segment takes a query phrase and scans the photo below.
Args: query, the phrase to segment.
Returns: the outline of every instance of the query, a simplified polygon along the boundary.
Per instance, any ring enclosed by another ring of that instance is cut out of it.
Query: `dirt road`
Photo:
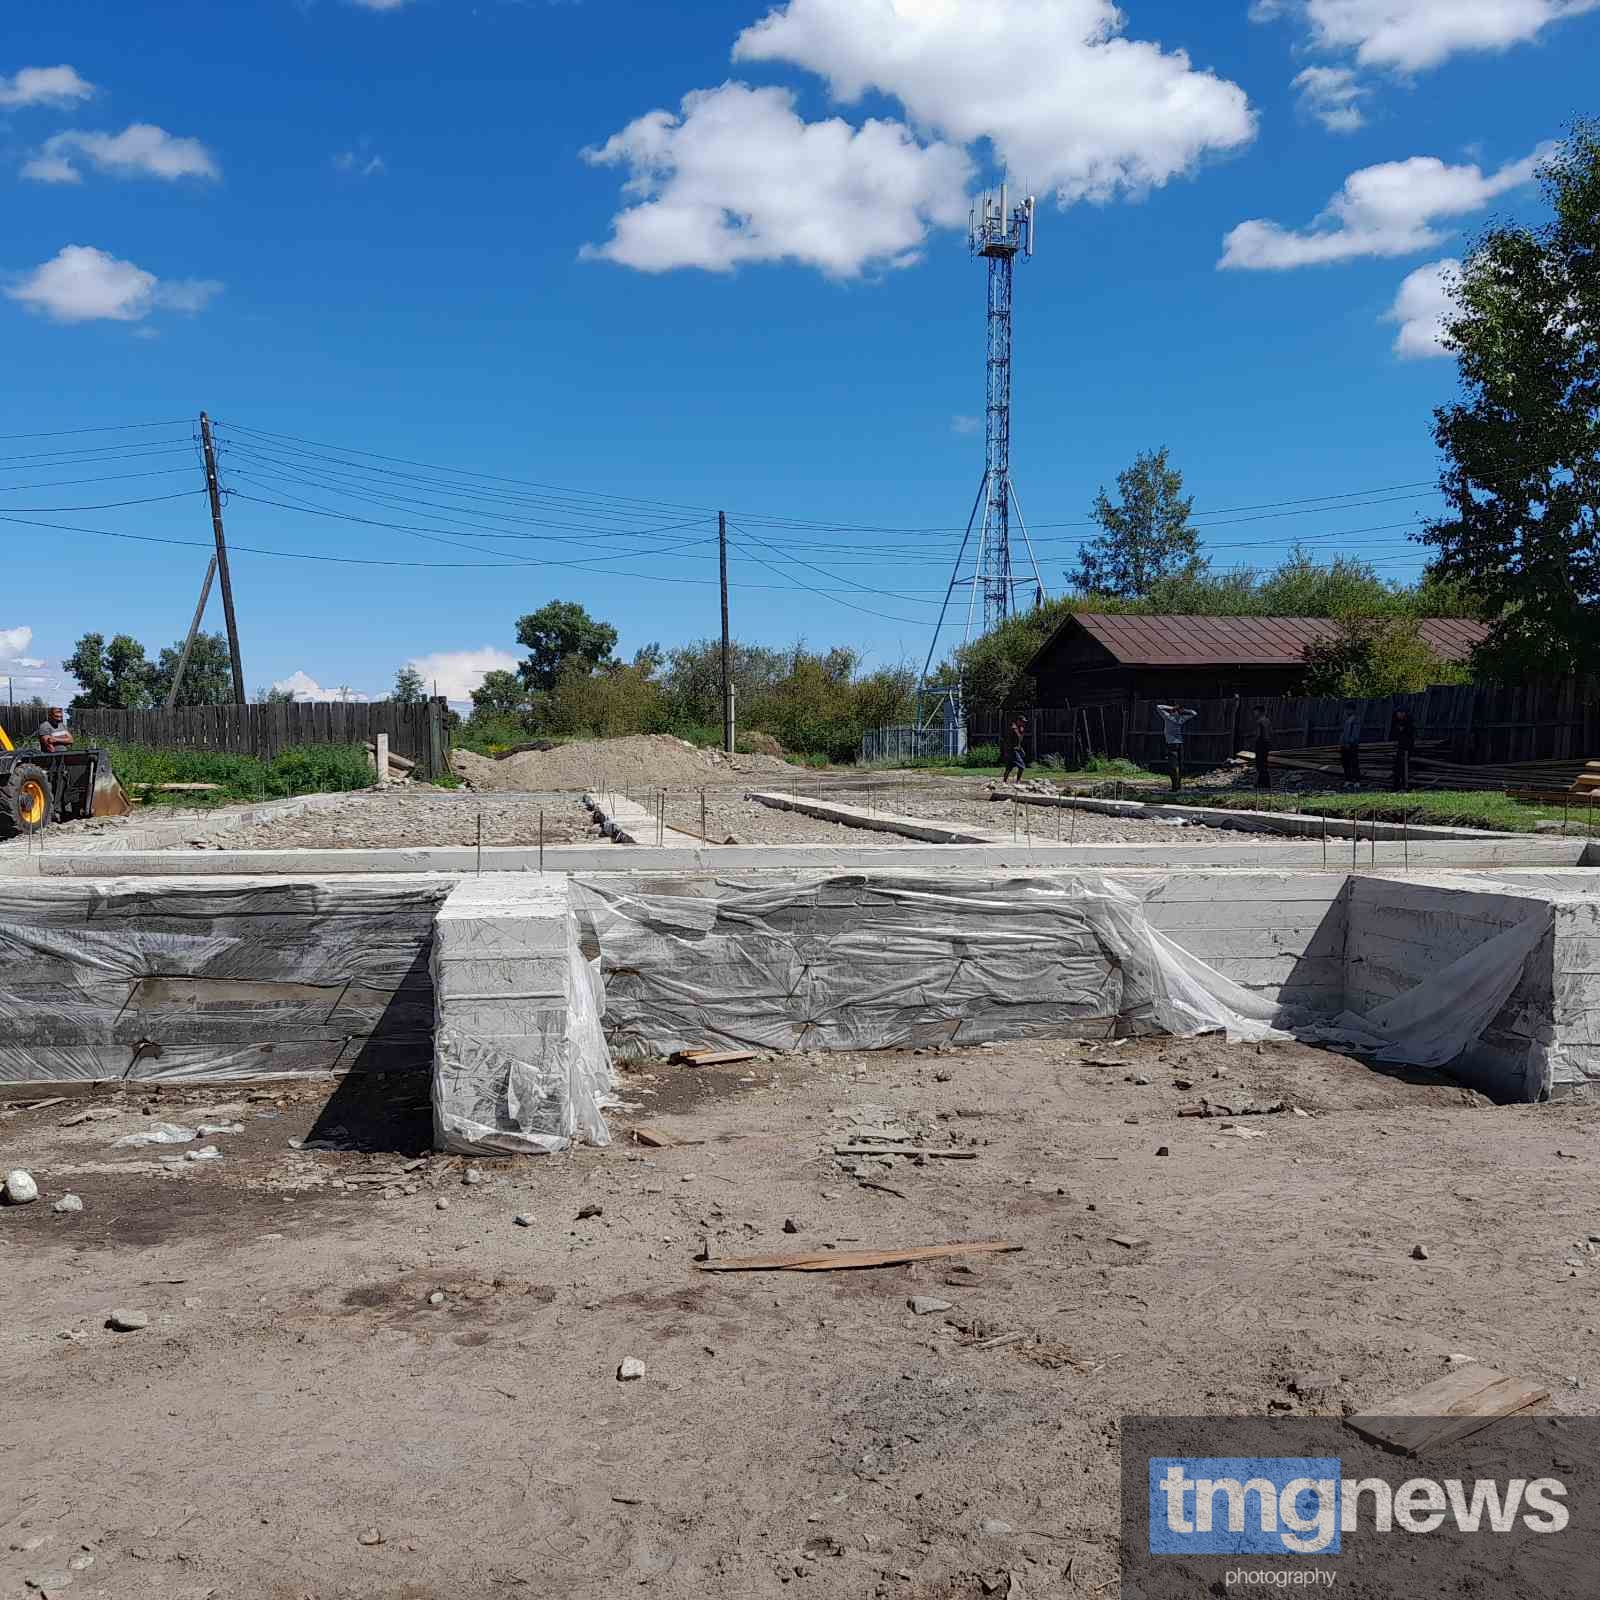
[[[931,1053],[761,1061],[714,1076],[666,1066],[628,1074],[613,1147],[558,1158],[476,1163],[427,1155],[426,1081],[411,1078],[233,1091],[107,1089],[0,1119],[0,1167],[32,1170],[43,1198],[0,1212],[5,1470],[0,1476],[0,1597],[43,1591],[132,1600],[654,1595],[659,1597],[1105,1595],[1116,1579],[1118,1418],[1130,1411],[1260,1413],[1370,1404],[1439,1375],[1453,1351],[1548,1384],[1561,1411],[1594,1411],[1596,1298],[1594,1109],[1490,1107],[1426,1074],[1407,1081],[1313,1049],[1154,1041],[1122,1048],[1051,1042]],[[990,1239],[1022,1248],[973,1262],[816,1274],[703,1274],[694,1257]],[[897,1125],[918,1146],[970,1152],[970,1158],[840,1164],[835,1147]],[[123,1133],[202,1120],[244,1127],[166,1149],[113,1147]],[[1177,1117],[1198,1098],[1301,1107],[1228,1120]],[[645,1150],[625,1130],[643,1121],[684,1143]],[[142,1331],[109,1331],[113,1307],[146,1313]],[[1328,1380],[1321,1401],[1290,1390],[1311,1372]],[[357,1148],[291,1149],[314,1134]],[[947,1301],[949,1309],[914,1315],[911,1296]],[[51,1210],[67,1190],[83,1197],[81,1214]],[[1016,1330],[1024,1339],[984,1350],[977,1340]],[[626,1358],[644,1362],[642,1379],[617,1380]],[[87,1105],[111,1114],[66,1127]],[[211,1144],[221,1160],[181,1159]]]

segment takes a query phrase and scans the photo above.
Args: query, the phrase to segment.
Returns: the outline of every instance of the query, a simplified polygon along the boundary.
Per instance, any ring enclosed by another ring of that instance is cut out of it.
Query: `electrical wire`
[[[129,431],[146,428],[186,425],[191,419],[180,418],[161,421],[98,426],[28,433],[0,434],[0,441],[75,436],[93,433]]]

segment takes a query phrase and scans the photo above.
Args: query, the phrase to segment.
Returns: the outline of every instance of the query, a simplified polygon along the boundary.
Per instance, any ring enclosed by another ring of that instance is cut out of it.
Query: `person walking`
[[[1394,745],[1392,773],[1392,788],[1396,791],[1407,791],[1410,787],[1410,765],[1416,742],[1416,726],[1408,710],[1401,708],[1396,710],[1391,721],[1390,738]]]
[[[1257,705],[1254,709],[1254,750],[1256,773],[1256,785],[1259,790],[1270,791],[1272,786],[1270,764],[1271,740],[1271,723],[1262,706]]]
[[[1004,770],[1002,784],[1009,782],[1014,771],[1019,785],[1025,775],[1026,763],[1025,743],[1026,735],[1026,722],[1019,716],[1007,727],[1003,751]]]
[[[1361,780],[1360,751],[1362,724],[1361,714],[1354,700],[1346,700],[1340,738],[1340,754],[1343,771],[1343,778],[1346,785],[1359,784]]]
[[[1171,780],[1171,791],[1175,794],[1181,791],[1183,767],[1184,728],[1186,723],[1197,715],[1197,711],[1179,704],[1158,704],[1156,708],[1162,719],[1166,751]]]

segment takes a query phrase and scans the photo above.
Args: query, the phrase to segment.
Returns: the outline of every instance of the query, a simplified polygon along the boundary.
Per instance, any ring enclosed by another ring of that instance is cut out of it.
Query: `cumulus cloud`
[[[1445,258],[1414,270],[1402,281],[1395,299],[1384,320],[1399,323],[1399,329],[1394,342],[1394,351],[1403,358],[1422,359],[1448,356],[1452,353],[1445,345],[1444,321],[1456,309],[1451,289],[1459,279],[1461,264],[1456,258]]]
[[[272,688],[279,693],[290,692],[297,702],[331,702],[366,703],[374,699],[371,695],[353,690],[346,685],[335,688],[325,688],[303,670],[298,670],[285,678],[274,682]]]
[[[1240,223],[1225,236],[1221,268],[1282,269],[1368,257],[1393,257],[1435,247],[1449,235],[1435,224],[1480,210],[1497,197],[1528,182],[1551,147],[1543,145],[1528,156],[1487,175],[1475,164],[1451,166],[1434,157],[1419,157],[1367,167],[1352,173],[1315,223],[1306,230],[1291,230],[1269,220],[1256,219]]]
[[[64,64],[50,67],[26,67],[8,77],[0,74],[0,108],[12,109],[43,105],[58,107],[68,106],[89,98],[95,93],[94,86],[82,78],[71,66]]]
[[[486,673],[494,670],[515,671],[520,659],[501,649],[485,646],[478,649],[438,652],[413,658],[406,663],[422,677],[430,694],[436,692],[451,701],[466,702],[472,691],[480,686]]]
[[[32,641],[33,631],[28,625],[8,628],[0,628],[0,659],[18,659],[27,651]]]
[[[68,129],[49,138],[34,157],[23,166],[22,175],[35,181],[77,183],[81,178],[75,160],[85,160],[100,172],[120,177],[156,177],[170,182],[185,178],[218,179],[221,171],[210,151],[197,139],[175,136],[152,124],[133,124],[116,135]]]
[[[944,143],[921,144],[898,122],[870,120],[857,129],[840,119],[806,123],[796,112],[791,91],[731,83],[686,95],[677,114],[660,109],[638,119],[584,156],[591,164],[623,167],[629,175],[623,190],[634,202],[614,217],[612,238],[583,252],[649,272],[692,266],[722,272],[748,262],[796,261],[839,277],[854,277],[869,267],[905,266],[914,260],[928,228],[965,222],[970,164],[964,152]]]
[[[1235,150],[1252,140],[1256,127],[1244,89],[1192,64],[1186,52],[1124,37],[1125,15],[1111,0],[789,0],[740,35],[733,50],[737,61],[782,61],[825,76],[839,100],[852,104],[873,88],[902,102],[915,125],[964,146],[985,139],[1021,184],[1055,192],[1062,203],[1148,189],[1188,172],[1208,153]]]
[[[1503,50],[1536,39],[1548,26],[1600,9],[1600,0],[1293,0],[1257,0],[1250,13],[1253,20],[1266,21],[1291,13],[1302,18],[1311,47],[1348,53],[1360,66],[1409,72],[1433,68],[1459,53]]]
[[[97,320],[137,322],[161,309],[193,314],[205,307],[224,287],[216,280],[163,280],[136,265],[89,246],[69,245],[4,291],[8,297],[58,322],[73,323]]]
[[[1365,124],[1365,115],[1360,102],[1370,92],[1351,68],[1314,66],[1305,69],[1294,78],[1293,87],[1298,91],[1302,109],[1319,121],[1330,132],[1353,132]]]

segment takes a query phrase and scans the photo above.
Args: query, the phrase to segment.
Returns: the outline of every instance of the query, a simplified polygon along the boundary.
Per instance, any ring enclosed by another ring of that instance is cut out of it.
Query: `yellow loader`
[[[53,822],[96,816],[126,815],[132,808],[103,751],[92,749],[49,752],[31,750],[17,751],[4,728],[0,726],[0,835],[36,833]]]

